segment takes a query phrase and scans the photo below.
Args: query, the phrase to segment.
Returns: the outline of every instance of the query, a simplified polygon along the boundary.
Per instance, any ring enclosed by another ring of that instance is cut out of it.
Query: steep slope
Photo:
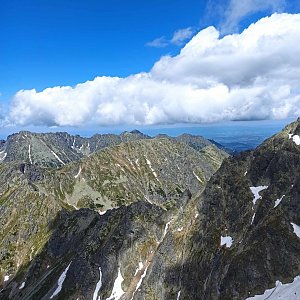
[[[145,202],[137,202],[127,207],[123,206],[118,209],[111,210],[101,216],[95,212],[83,209],[79,211],[71,212],[62,211],[52,224],[55,228],[51,237],[44,250],[32,262],[27,273],[20,272],[14,282],[10,282],[10,296],[6,292],[2,293],[4,298],[21,299],[48,299],[55,296],[56,299],[96,299],[93,295],[99,283],[102,288],[98,295],[103,299],[107,299],[112,293],[115,280],[118,276],[123,287],[118,290],[126,290],[129,297],[133,294],[140,276],[136,271],[141,270],[146,267],[150,258],[159,246],[159,242],[164,234],[165,220],[168,216],[167,212],[158,207]],[[62,292],[58,288],[58,278],[67,270],[67,275]]]
[[[281,132],[266,141],[254,151],[243,153],[237,157],[226,159],[218,172],[211,179],[202,195],[197,199],[198,213],[194,220],[190,217],[187,223],[181,225],[186,231],[184,240],[185,244],[181,262],[171,264],[161,271],[160,265],[173,247],[176,240],[175,230],[169,232],[162,247],[161,255],[154,259],[152,266],[148,271],[141,286],[140,291],[136,294],[135,299],[152,299],[153,295],[164,295],[153,299],[203,299],[243,299],[258,294],[263,294],[266,289],[274,288],[277,281],[284,283],[292,282],[300,273],[300,243],[298,226],[300,222],[300,147],[298,141],[298,137],[300,133],[300,119],[288,126]],[[295,290],[295,299],[299,299],[299,291]],[[158,287],[154,291],[149,289],[154,286]]]
[[[2,281],[5,273],[7,277],[12,274],[23,265],[24,265],[34,257],[36,252],[40,252],[49,237],[49,230],[48,225],[62,207],[55,197],[40,193],[35,186],[36,181],[42,180],[44,175],[42,171],[31,165],[27,165],[14,163],[5,163],[0,165],[0,226],[1,230],[0,235],[0,269],[1,279]]]
[[[199,152],[183,144],[167,139],[152,139],[125,143],[109,148],[83,159],[79,163],[75,162],[55,172],[53,178],[46,177],[42,184],[47,185],[49,191],[55,187],[54,194],[61,195],[72,205],[78,207],[92,207],[98,204],[103,206],[103,210],[124,204],[128,204],[137,200],[142,200],[168,206],[176,204],[176,200],[187,187],[193,193],[197,192],[201,186],[205,185],[207,181],[219,166],[225,155],[214,146],[205,147]]]
[[[5,289],[15,294],[15,274],[30,274],[28,267],[35,273],[40,274],[38,269],[39,265],[35,265],[33,261],[35,256],[47,250],[48,241],[51,235],[55,235],[55,244],[58,237],[54,232],[61,232],[54,220],[61,209],[65,211],[63,223],[68,221],[73,215],[80,219],[82,210],[74,211],[74,207],[88,207],[100,212],[97,216],[104,214],[106,210],[125,204],[134,207],[136,202],[143,200],[140,205],[150,210],[145,212],[135,210],[135,217],[146,222],[143,226],[156,228],[156,243],[146,230],[140,238],[144,242],[150,239],[152,243],[146,243],[143,250],[148,256],[159,241],[168,218],[174,218],[192,195],[198,193],[205,185],[207,181],[220,165],[224,157],[224,153],[213,146],[205,147],[199,152],[186,145],[167,139],[145,139],[121,144],[117,146],[107,148],[82,159],[68,164],[59,169],[50,169],[40,168],[28,163],[4,163],[0,165],[1,174],[1,224],[5,234],[1,238],[0,244],[1,266],[1,275]],[[69,241],[74,240],[74,245],[78,245],[78,226],[85,223],[86,218],[95,216],[94,211],[85,210],[87,215],[78,224],[71,221],[69,229],[72,234]],[[148,219],[147,214],[153,214],[152,209],[158,210],[164,221],[157,226],[152,218]],[[102,229],[113,238],[114,234],[113,223]],[[136,258],[132,262],[135,266],[139,264],[138,256],[133,256]],[[120,207],[117,214],[126,214],[124,208]],[[82,244],[83,249],[90,248],[89,244]],[[127,262],[120,263],[123,271]],[[128,243],[128,234],[124,238],[124,243]],[[95,244],[95,251],[103,246]],[[67,254],[63,252],[61,259],[65,259]],[[30,286],[29,294],[35,293]],[[105,215],[110,216],[109,210]],[[55,270],[60,271],[59,266]]]

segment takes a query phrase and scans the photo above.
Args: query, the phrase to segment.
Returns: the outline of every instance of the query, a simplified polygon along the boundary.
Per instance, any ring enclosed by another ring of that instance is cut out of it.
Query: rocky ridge
[[[253,150],[225,159],[217,172],[224,157],[218,149],[209,145],[203,147],[198,151],[186,143],[180,143],[165,137],[135,141],[111,147],[69,164],[58,170],[45,170],[26,163],[18,176],[9,177],[6,168],[17,168],[18,163],[1,164],[0,169],[23,193],[23,185],[31,192],[44,195],[46,200],[58,206],[56,213],[48,217],[44,242],[29,260],[24,260],[18,268],[4,269],[14,272],[3,285],[4,289],[0,294],[3,299],[102,299],[110,300],[139,299],[246,299],[265,292],[268,288],[272,293],[277,289],[276,282],[291,283],[300,273],[300,176],[300,118]],[[81,206],[80,201],[70,203],[72,193],[79,194],[75,186],[83,180],[94,190],[110,199],[103,207],[97,207],[97,196]],[[118,186],[121,195],[127,195],[122,202],[116,201],[118,192],[112,192]],[[6,187],[2,193],[5,203],[11,199]],[[291,299],[298,299],[299,290],[295,289],[290,295]],[[108,189],[99,188],[105,180],[110,181]],[[118,182],[121,174],[126,174],[127,181]],[[9,230],[6,236],[15,241]],[[107,173],[107,179],[102,178]]]
[[[35,165],[40,167],[59,168],[70,162],[75,161],[98,151],[127,142],[146,139],[154,139],[136,130],[129,132],[125,131],[119,135],[115,134],[96,134],[89,138],[82,137],[78,135],[71,135],[65,132],[49,133],[32,133],[27,131],[23,131],[9,136],[6,141],[0,140],[0,162],[8,162],[17,161]],[[214,145],[218,148],[229,153],[231,152],[213,141],[210,141],[200,136],[196,136],[184,134],[174,138],[165,135],[162,137],[175,141],[181,142],[188,145],[197,150],[201,150],[203,147]]]
[[[96,223],[101,222],[103,216],[109,216],[111,211],[115,211],[118,216],[124,220],[124,214],[128,214],[126,207],[141,207],[141,211],[134,209],[134,217],[138,218],[139,226],[153,228],[155,234],[148,236],[150,228],[136,236],[144,243],[149,240],[145,246],[137,245],[138,251],[142,251],[141,262],[132,261],[133,264],[147,263],[147,257],[157,249],[166,226],[166,219],[176,216],[178,210],[195,194],[205,186],[206,182],[219,166],[226,154],[213,145],[205,146],[199,152],[185,144],[177,142],[173,139],[161,139],[157,138],[132,141],[109,147],[59,168],[45,168],[26,162],[21,163],[17,160],[0,164],[0,175],[1,225],[4,230],[0,245],[1,269],[5,297],[17,299],[26,297],[16,293],[13,277],[20,278],[27,272],[36,272],[35,258],[45,252],[54,235],[57,244],[55,232],[60,232],[56,221],[63,217],[63,223],[69,224],[64,235],[72,233],[68,241],[68,245],[77,245],[71,241],[78,241],[81,226],[85,227],[84,232],[89,231],[91,225],[86,220],[91,217]],[[148,219],[148,214],[152,214],[153,209],[157,209],[162,220],[157,226],[152,218]],[[111,239],[114,235],[113,230],[115,221],[109,226],[105,225],[103,229]],[[29,288],[29,296],[36,293],[34,285],[27,283],[21,290],[25,293]],[[69,255],[64,252],[54,259],[61,262]],[[82,246],[83,251],[91,248],[89,239]],[[61,269],[56,266],[51,272],[57,274]],[[122,243],[129,243],[127,233]],[[121,261],[121,272],[127,262]],[[92,246],[96,251],[102,244]],[[79,220],[76,226],[73,215]],[[102,243],[112,244],[110,239]],[[77,209],[87,206],[88,210]],[[146,205],[147,209],[144,213],[142,209]],[[83,288],[79,293],[86,294]],[[50,283],[56,285],[56,280]],[[40,297],[49,297],[46,294]],[[133,257],[138,257],[136,252]],[[120,254],[118,249],[116,256]],[[99,217],[94,220],[95,215]],[[70,267],[75,265],[74,261]]]

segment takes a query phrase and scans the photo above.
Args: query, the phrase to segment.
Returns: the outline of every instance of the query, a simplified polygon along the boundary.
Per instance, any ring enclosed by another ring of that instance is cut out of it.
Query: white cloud
[[[227,120],[243,120],[293,117],[300,115],[300,15],[275,14],[270,17],[262,19],[239,34],[228,35],[220,38],[219,33],[214,27],[209,27],[199,32],[182,49],[179,55],[174,57],[168,56],[163,57],[155,64],[150,72],[137,74],[125,78],[111,77],[100,77],[73,87],[60,87],[48,88],[41,92],[33,90],[22,90],[16,94],[11,105],[7,121],[19,125],[66,125],[77,126],[91,124],[109,125],[118,124],[149,124],[187,122],[205,122]]]
[[[161,38],[157,38],[152,41],[149,42],[145,45],[151,47],[161,48],[165,47],[169,45],[169,41],[164,38],[165,37],[159,37]]]
[[[194,32],[194,30],[190,27],[186,28],[180,29],[174,32],[173,37],[169,40],[164,37],[162,37],[155,39],[152,41],[147,43],[146,46],[154,47],[159,48],[165,47],[171,45],[171,44],[179,46],[181,45],[189,39],[191,38]]]
[[[180,29],[176,31],[173,35],[172,39],[169,41],[173,44],[178,45],[182,45],[183,43],[184,42],[192,37],[193,33],[193,31],[191,27],[187,27],[189,28]]]
[[[228,33],[237,30],[239,23],[247,16],[254,14],[258,12],[276,12],[283,11],[286,5],[286,0],[242,0],[244,1],[236,0],[230,0],[229,4],[225,10],[222,14],[225,18],[221,24],[222,32]]]

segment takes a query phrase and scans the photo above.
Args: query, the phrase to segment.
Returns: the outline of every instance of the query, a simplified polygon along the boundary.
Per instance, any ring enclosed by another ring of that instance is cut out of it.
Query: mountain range
[[[98,135],[88,138],[61,133],[40,134],[25,132],[15,134],[0,142],[0,265],[0,299],[90,299],[96,300],[223,299],[300,299],[300,137],[300,118],[264,142],[254,150],[242,152],[233,156],[222,146],[198,136],[184,135],[174,138],[163,135],[152,138],[138,131],[126,132],[119,135]]]

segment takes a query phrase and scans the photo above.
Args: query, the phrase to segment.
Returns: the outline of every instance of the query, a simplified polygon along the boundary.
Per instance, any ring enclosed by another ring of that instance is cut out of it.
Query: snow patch
[[[64,165],[66,164],[58,157],[58,156],[55,152],[51,150],[52,154],[54,155],[56,159]]]
[[[245,171],[244,174],[245,177],[247,175],[247,171]]]
[[[99,281],[97,282],[95,290],[93,296],[93,300],[97,300],[98,296],[97,298],[99,292],[102,285],[102,276],[101,267],[99,267]]]
[[[2,158],[0,158],[0,161],[2,161],[6,158],[7,154],[8,153],[5,153],[4,154]],[[1,155],[3,152],[4,151],[0,152]]]
[[[290,224],[293,226],[294,233],[300,238],[300,228],[297,224],[293,223]]]
[[[293,140],[296,145],[300,145],[300,137],[298,135],[294,135],[293,138]]]
[[[31,150],[31,146],[29,143],[28,152],[28,153],[30,164],[34,164],[32,163]]]
[[[197,212],[195,215],[195,220],[199,215]]]
[[[80,167],[78,172],[74,177],[75,179],[81,174],[82,168]]]
[[[70,266],[72,262],[72,260],[67,267],[61,275],[58,280],[58,286],[54,292],[51,296],[50,299],[51,299],[58,294],[62,290],[62,286],[65,279]]]
[[[124,279],[123,278],[120,271],[120,267],[118,270],[118,275],[114,283],[114,285],[111,296],[105,300],[119,300],[125,292],[123,290],[121,285]]]
[[[179,232],[181,232],[183,229],[183,227],[181,227],[176,230]]]
[[[134,293],[132,297],[132,300],[136,292],[140,287],[143,281],[144,277],[145,277],[147,272],[148,266],[147,266],[144,271],[143,274],[142,274],[140,279],[136,286],[136,288]],[[143,268],[143,263],[142,266]]]
[[[75,146],[75,139],[74,137],[73,143],[71,147],[74,151],[76,147]]]
[[[136,276],[139,271],[142,270],[143,266],[143,263],[141,262],[139,262],[139,265],[135,272],[134,276]]]
[[[179,300],[180,298],[181,290],[180,290],[177,295],[177,299],[175,300]]]
[[[202,180],[198,177],[194,171],[193,170],[193,174],[199,182],[203,183],[203,180]]]
[[[268,186],[259,186],[255,187],[250,187],[250,189],[254,197],[253,201],[253,205],[255,205],[256,201],[259,199],[261,199],[261,196],[258,194],[263,190],[264,190],[268,188]]]
[[[275,288],[269,289],[266,290],[263,295],[255,295],[257,296],[247,298],[246,300],[266,300],[264,299],[273,300],[285,299],[292,300],[299,300],[300,298],[300,276],[296,276],[298,277],[295,277],[292,283],[283,284],[279,281],[276,281],[276,284]]]
[[[167,222],[165,226],[163,235],[160,241],[161,242],[162,242],[166,235],[170,224],[172,220],[168,221],[170,222]]]
[[[146,157],[146,161],[153,174],[155,178],[159,181],[157,177],[157,173],[155,171],[152,167],[151,163]]]
[[[100,216],[101,215],[104,215],[107,211],[106,210],[104,211],[99,211]]]
[[[299,135],[288,134],[290,140],[291,139],[292,139],[294,143],[298,146],[300,145],[300,139]]]
[[[252,225],[254,221],[256,213],[254,213],[252,217],[251,224]]]
[[[5,275],[4,278],[4,282],[8,281],[10,276],[11,275]]]
[[[284,196],[285,198],[285,195],[283,195],[283,196],[275,201],[274,208],[278,206],[282,200]]]
[[[228,249],[229,248],[232,246],[233,242],[233,240],[231,236],[221,236],[221,246],[225,245]]]
[[[25,286],[25,282],[22,282],[22,283],[19,288],[19,290],[23,289]]]

